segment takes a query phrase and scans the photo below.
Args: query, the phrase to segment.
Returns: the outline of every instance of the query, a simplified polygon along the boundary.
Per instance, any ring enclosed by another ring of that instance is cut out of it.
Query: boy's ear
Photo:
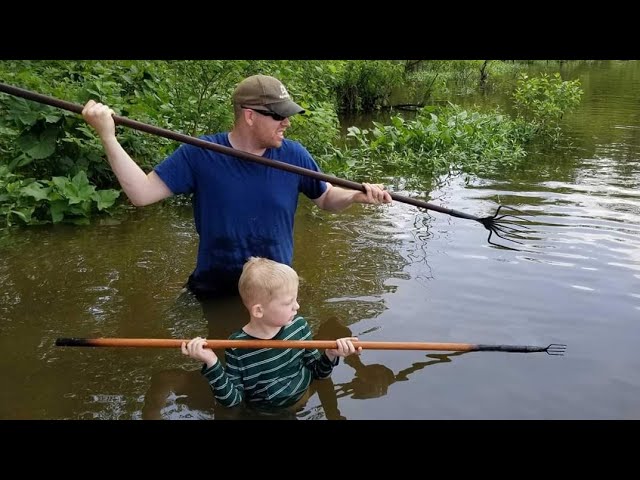
[[[257,318],[261,318],[263,315],[263,306],[259,303],[251,306],[250,312],[252,317]]]

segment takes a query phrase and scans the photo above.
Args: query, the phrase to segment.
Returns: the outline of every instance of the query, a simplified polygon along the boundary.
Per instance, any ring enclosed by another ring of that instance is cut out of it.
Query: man
[[[212,298],[237,294],[237,284],[245,261],[252,256],[262,256],[288,265],[292,264],[294,219],[299,193],[303,193],[321,209],[338,212],[355,203],[381,204],[391,202],[391,198],[382,185],[363,184],[367,193],[333,186],[329,183],[190,145],[182,145],[147,175],[124,150],[116,138],[113,111],[108,106],[89,100],[82,111],[83,117],[97,132],[103,144],[109,163],[126,195],[135,206],[143,206],[151,204],[175,194],[192,194],[195,225],[200,238],[196,268],[188,279],[187,286],[199,299]],[[233,130],[200,137],[214,143],[317,171],[319,167],[304,147],[297,142],[285,139],[284,134],[290,123],[289,117],[305,111],[291,99],[283,84],[273,76],[253,75],[239,83],[232,95],[235,118]]]

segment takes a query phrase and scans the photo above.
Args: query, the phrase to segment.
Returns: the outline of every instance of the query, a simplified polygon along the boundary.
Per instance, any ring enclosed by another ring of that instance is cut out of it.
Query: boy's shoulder
[[[287,334],[293,331],[304,330],[310,330],[309,324],[303,316],[296,316],[287,324],[282,329],[283,333]]]
[[[283,326],[279,334],[277,335],[278,337],[289,333],[293,330],[310,330],[310,326],[306,320],[303,316],[297,315],[287,324]],[[239,340],[250,339],[255,338],[245,332],[243,329],[241,329],[229,335],[228,339],[233,340]]]
[[[227,338],[233,340],[240,339],[244,339],[249,338],[249,335],[246,333],[241,329],[233,333]]]
[[[300,315],[296,315],[288,325],[301,324],[307,324],[307,322],[305,318],[304,317]]]

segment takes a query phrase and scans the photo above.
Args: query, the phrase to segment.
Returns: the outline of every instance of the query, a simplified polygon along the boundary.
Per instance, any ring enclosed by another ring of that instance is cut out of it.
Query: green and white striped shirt
[[[339,357],[332,363],[327,356],[316,349],[230,348],[225,350],[226,368],[218,361],[210,369],[203,365],[202,373],[207,379],[216,399],[223,405],[229,407],[236,405],[245,400],[252,406],[261,407],[285,407],[293,404],[302,397],[314,378],[326,378],[330,376],[334,366],[338,364]],[[312,336],[308,323],[303,317],[299,316],[281,328],[273,340],[311,340]],[[256,339],[241,330],[230,335],[229,339]]]

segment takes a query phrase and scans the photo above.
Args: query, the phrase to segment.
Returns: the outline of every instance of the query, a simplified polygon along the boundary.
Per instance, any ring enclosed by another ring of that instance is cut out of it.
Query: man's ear
[[[254,124],[254,119],[257,114],[251,110],[249,109],[244,109],[242,110],[244,117],[244,119],[247,124],[251,126]]]
[[[257,318],[262,318],[263,314],[263,308],[262,304],[258,303],[251,306],[250,312],[252,317]]]

